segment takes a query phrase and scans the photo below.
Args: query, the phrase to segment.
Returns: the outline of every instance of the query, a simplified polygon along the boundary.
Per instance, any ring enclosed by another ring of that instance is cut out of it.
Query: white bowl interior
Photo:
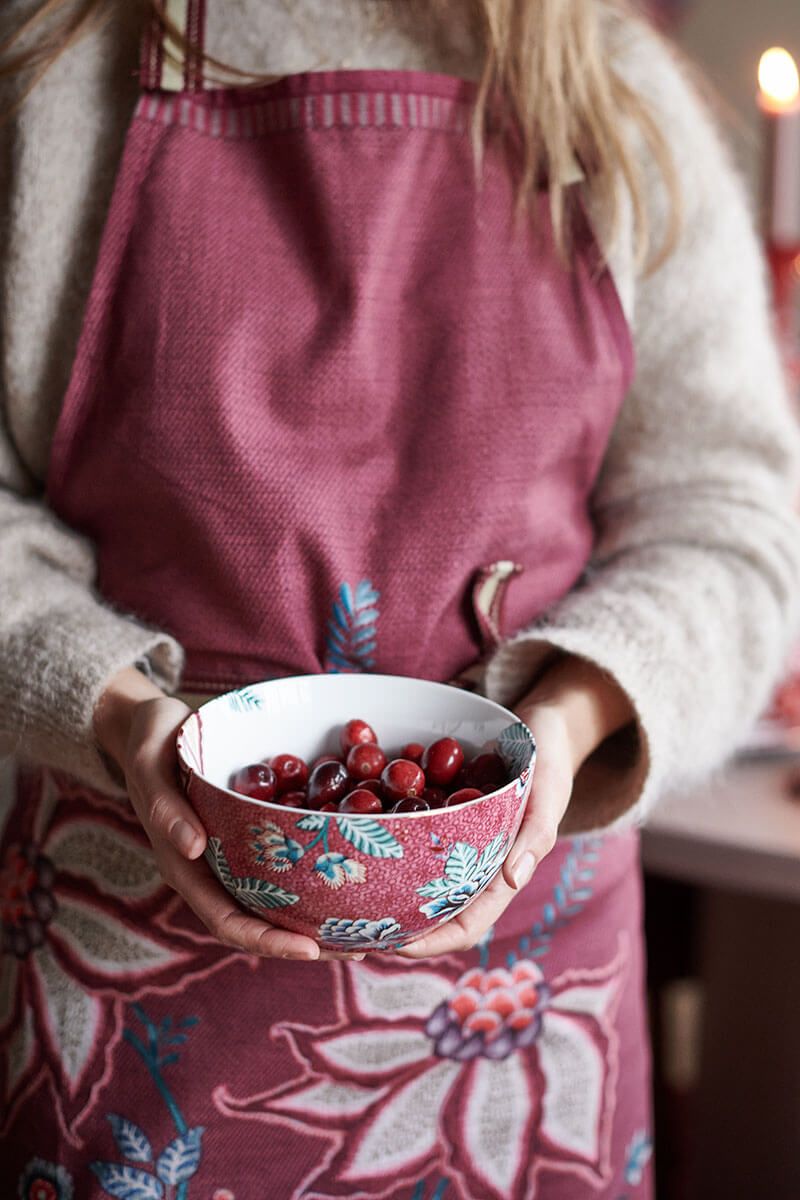
[[[478,753],[519,719],[498,704],[464,690],[433,682],[396,676],[323,674],[266,681],[216,698],[199,709],[202,726],[202,777],[216,786],[227,789],[231,773],[245,765],[281,753],[297,754],[308,762],[326,752],[339,753],[339,734],[345,722],[356,717],[371,724],[383,749],[398,752],[404,744],[414,741],[426,744],[446,735],[459,739],[467,753]],[[183,748],[183,756],[193,769],[198,770],[191,733]],[[533,753],[533,741],[527,740],[522,757],[526,766]]]

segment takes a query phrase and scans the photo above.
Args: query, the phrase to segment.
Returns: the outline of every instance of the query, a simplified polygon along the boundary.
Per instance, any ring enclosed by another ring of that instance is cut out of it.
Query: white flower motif
[[[610,1148],[617,1060],[617,1035],[612,1018],[627,957],[625,942],[615,958],[602,969],[572,970],[546,981],[536,962],[522,958],[507,968],[475,968],[458,976],[448,961],[412,974],[390,959],[373,959],[343,968],[337,993],[337,1023],[318,1029],[287,1021],[278,1027],[304,1071],[295,1081],[248,1098],[231,1098],[223,1088],[214,1096],[222,1112],[285,1124],[287,1118],[300,1127],[327,1132],[344,1119],[355,1132],[334,1145],[304,1179],[303,1187],[316,1194],[314,1182],[322,1170],[346,1193],[374,1196],[399,1193],[433,1170],[443,1170],[457,1185],[458,1194],[497,1200],[536,1195],[539,1173],[552,1170],[601,1190],[611,1182]]]
[[[373,948],[380,949],[397,944],[401,933],[400,925],[392,916],[372,921],[363,918],[353,919],[328,917],[319,928],[319,937],[327,946],[349,948],[355,945],[365,949]]]

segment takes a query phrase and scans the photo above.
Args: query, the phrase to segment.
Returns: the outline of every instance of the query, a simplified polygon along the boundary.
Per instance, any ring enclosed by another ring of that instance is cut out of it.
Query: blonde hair
[[[488,134],[487,107],[499,101],[518,138],[521,168],[516,188],[516,215],[535,210],[532,202],[538,190],[547,182],[554,237],[562,257],[570,256],[573,190],[562,182],[577,158],[613,236],[619,226],[625,190],[632,209],[636,259],[654,269],[671,252],[679,232],[680,190],[668,147],[644,99],[622,79],[611,60],[602,25],[610,13],[623,12],[633,20],[626,0],[425,0],[444,16],[461,3],[485,53],[470,129],[476,171],[479,175]],[[30,74],[22,95],[27,95],[53,62],[92,29],[101,26],[113,12],[113,0],[44,0],[40,8],[0,46],[0,80],[23,70]],[[631,131],[636,131],[658,167],[671,203],[671,216],[660,246],[653,247],[641,158],[632,145]],[[212,83],[214,68],[245,86],[257,86],[263,79],[204,55]],[[159,0],[139,0],[143,17],[154,12],[175,43],[187,49],[182,33],[164,16]]]

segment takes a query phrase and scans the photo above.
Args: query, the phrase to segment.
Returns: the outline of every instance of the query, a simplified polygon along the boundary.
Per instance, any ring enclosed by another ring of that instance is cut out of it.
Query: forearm
[[[113,676],[99,698],[93,713],[93,729],[98,745],[113,765],[123,773],[127,754],[129,736],[134,710],[139,703],[164,698],[164,692],[144,674],[135,667],[126,667]]]
[[[570,746],[572,771],[575,776],[588,757],[610,736],[623,728],[634,719],[634,710],[627,695],[615,680],[593,663],[573,655],[560,655],[549,667],[534,686],[517,704],[516,711],[522,717],[542,707],[554,708],[560,713],[565,724]]]

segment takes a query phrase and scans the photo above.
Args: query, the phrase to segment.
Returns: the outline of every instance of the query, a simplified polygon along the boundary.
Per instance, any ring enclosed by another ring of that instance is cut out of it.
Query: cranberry
[[[323,754],[313,761],[310,768],[311,774],[318,766],[332,762],[343,763],[343,759],[333,754]]]
[[[424,746],[420,743],[411,742],[404,746],[401,751],[400,757],[411,761],[420,764],[424,751]]]
[[[383,789],[379,779],[368,779],[361,781],[354,781],[354,786],[360,789],[369,791],[380,798],[383,798]]]
[[[426,784],[424,773],[420,767],[409,760],[395,759],[386,766],[381,775],[381,781],[385,797],[391,802],[395,802],[409,795],[420,796]]]
[[[362,743],[352,747],[348,753],[346,763],[350,776],[357,780],[378,779],[387,762],[385,753],[379,746],[373,743]]]
[[[426,786],[422,793],[422,797],[428,804],[429,808],[436,808],[445,807],[447,800],[447,794],[444,789],[436,786]]]
[[[309,779],[308,790],[308,797],[311,806],[318,808],[325,803],[338,801],[344,796],[349,786],[347,771],[343,764],[338,761],[322,763],[313,770]]]
[[[481,797],[484,793],[476,788],[466,787],[452,793],[447,799],[446,806],[452,806],[467,802]]]
[[[308,781],[309,772],[306,764],[300,757],[290,754],[280,754],[270,759],[270,764],[277,778],[277,791],[279,795],[285,792],[296,791],[304,788]]]
[[[439,786],[447,786],[457,775],[464,761],[464,753],[458,742],[452,738],[447,737],[440,739],[428,746],[424,753],[420,764],[429,782]]]
[[[329,802],[322,805],[319,810],[321,812],[334,812],[338,811],[338,805],[333,802]]]
[[[474,788],[479,788],[484,792],[491,792],[505,785],[508,781],[508,771],[500,756],[494,752],[489,752],[478,755],[467,764],[465,771],[467,786]]]
[[[396,813],[401,812],[411,812],[426,811],[430,809],[430,804],[422,797],[409,795],[404,797],[400,800],[392,807],[391,811]]]
[[[370,743],[377,744],[378,739],[371,727],[361,719],[351,719],[344,727],[340,735],[340,742],[343,755],[347,756],[352,747],[359,744]]]
[[[305,791],[296,790],[280,794],[275,801],[285,807],[299,808],[304,809],[308,807],[308,797]]]
[[[270,766],[264,763],[255,763],[244,767],[231,775],[229,782],[229,788],[251,798],[266,801],[271,801],[275,795],[277,782],[275,773]]]
[[[371,791],[361,788],[357,788],[339,801],[339,811],[349,813],[372,813],[382,811],[381,799]]]

